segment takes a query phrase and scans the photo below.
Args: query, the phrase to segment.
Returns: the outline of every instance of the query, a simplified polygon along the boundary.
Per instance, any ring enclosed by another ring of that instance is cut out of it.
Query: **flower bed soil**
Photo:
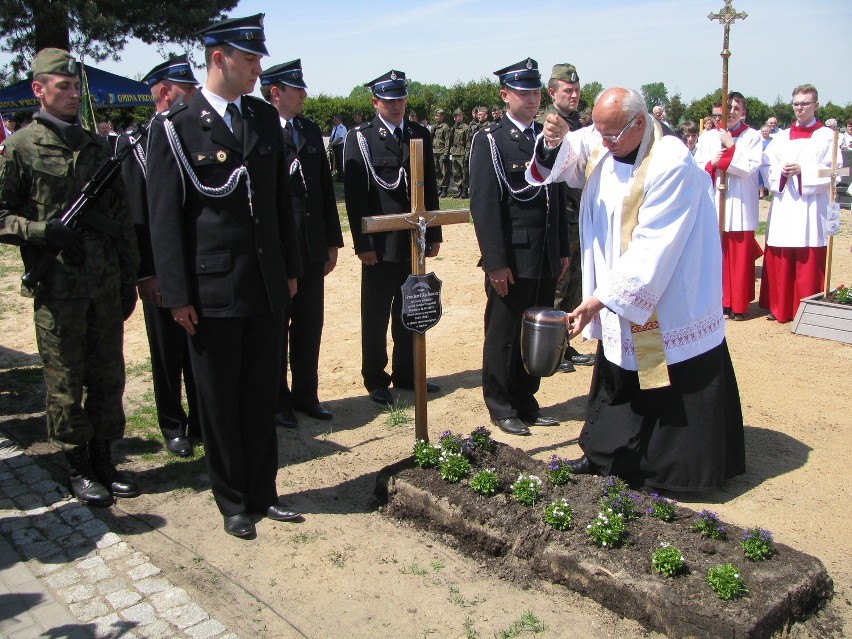
[[[646,495],[640,495],[640,516],[628,523],[628,537],[623,547],[607,550],[596,547],[587,538],[585,528],[599,512],[600,477],[576,476],[569,484],[555,488],[547,485],[545,464],[528,456],[524,451],[500,444],[490,453],[475,452],[472,458],[474,469],[494,468],[499,476],[499,493],[489,498],[473,492],[465,482],[451,484],[441,480],[437,469],[420,469],[411,458],[386,468],[378,475],[377,496],[384,502],[383,513],[441,534],[445,541],[466,553],[485,560],[487,566],[511,581],[529,583],[538,578],[558,583],[670,637],[766,637],[817,610],[833,595],[833,583],[820,560],[777,543],[777,554],[768,561],[752,562],[744,558],[740,545],[743,529],[726,524],[727,540],[707,540],[689,529],[696,513],[678,506],[674,521],[667,523],[643,514],[650,501]],[[717,597],[705,581],[708,568],[729,562],[739,568],[749,593],[740,599],[725,602]],[[683,551],[687,573],[671,579],[660,576],[651,571],[651,555],[664,542]],[[521,472],[536,474],[544,481],[540,503],[530,508],[517,504],[509,488]],[[543,510],[553,499],[565,497],[575,509],[571,527],[562,533],[543,522]]]

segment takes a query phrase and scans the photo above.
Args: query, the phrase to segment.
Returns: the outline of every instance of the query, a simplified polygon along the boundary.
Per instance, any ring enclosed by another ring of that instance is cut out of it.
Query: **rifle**
[[[90,202],[97,200],[116,177],[126,156],[136,144],[140,142],[147,133],[150,123],[136,127],[134,133],[128,134],[129,144],[103,162],[89,181],[83,186],[79,195],[73,203],[64,211],[59,220],[64,226],[75,228],[78,220],[86,207]],[[44,278],[52,267],[55,259],[60,253],[49,248],[47,253],[43,255],[33,268],[22,276],[22,283],[31,290]]]

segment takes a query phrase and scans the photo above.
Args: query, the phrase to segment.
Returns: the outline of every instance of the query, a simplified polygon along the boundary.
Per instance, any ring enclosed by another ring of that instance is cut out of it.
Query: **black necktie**
[[[397,127],[394,131],[394,136],[400,146],[402,146],[402,131],[401,127]]]
[[[229,103],[226,109],[231,116],[231,128],[234,135],[241,146],[243,144],[244,136],[244,124],[243,119],[237,106],[233,103]]]
[[[292,136],[293,132],[293,127],[292,122],[288,120],[285,125],[284,127],[287,132]]]
[[[535,135],[534,128],[531,126],[526,129],[525,129],[524,133],[528,140],[532,141],[535,139]]]

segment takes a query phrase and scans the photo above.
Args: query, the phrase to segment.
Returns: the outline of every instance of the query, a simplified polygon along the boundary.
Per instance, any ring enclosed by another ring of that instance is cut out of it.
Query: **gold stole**
[[[655,309],[646,323],[642,325],[631,323],[631,330],[637,366],[640,388],[647,389],[664,387],[670,384],[658,319]],[[645,178],[652,154],[654,143],[663,136],[662,126],[654,119],[646,116],[646,122],[653,124],[653,130],[643,137],[634,171],[632,185],[622,204],[621,237],[621,255],[626,251],[632,239],[633,232],[638,224],[638,213],[643,200]],[[600,159],[602,146],[598,146],[591,154],[585,172],[587,180]]]

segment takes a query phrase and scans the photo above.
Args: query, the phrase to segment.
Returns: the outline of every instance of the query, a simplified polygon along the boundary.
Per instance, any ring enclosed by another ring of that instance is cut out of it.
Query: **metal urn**
[[[566,321],[567,313],[553,308],[541,307],[528,308],[524,313],[521,332],[521,353],[525,368],[529,374],[538,377],[545,377],[553,375],[557,370],[562,360],[569,341]]]

